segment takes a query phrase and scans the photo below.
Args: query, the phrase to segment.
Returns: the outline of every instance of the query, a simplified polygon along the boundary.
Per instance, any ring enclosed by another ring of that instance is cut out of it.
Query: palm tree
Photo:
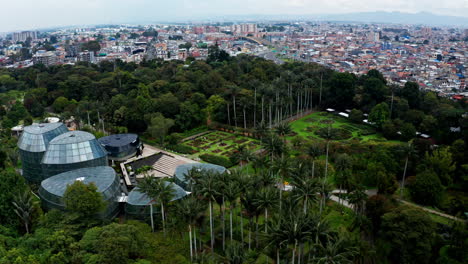
[[[228,85],[227,87],[228,91],[232,98],[233,105],[234,119],[235,126],[237,127],[237,121],[236,104],[236,97],[239,93],[241,89],[236,85]]]
[[[218,193],[216,186],[216,177],[218,173],[216,173],[212,171],[207,171],[207,172],[200,180],[199,188],[196,189],[196,193],[208,200],[209,204],[210,228],[210,233],[211,241],[210,243],[211,247],[212,252],[214,248],[214,238],[213,215],[213,201],[215,201],[215,196],[219,194]]]
[[[154,177],[150,176],[145,176],[138,184],[139,191],[145,194],[149,197],[155,202],[160,204],[163,230],[165,234],[165,222],[166,218],[165,207],[173,198],[175,194],[174,193],[174,184],[168,182],[164,179]],[[151,204],[151,210],[152,208],[152,202]]]
[[[284,191],[284,181],[286,177],[287,179],[292,172],[292,168],[290,160],[287,156],[283,155],[282,154],[281,158],[275,160],[273,164],[272,169],[275,173],[275,174],[280,176],[279,193],[279,210],[281,213],[282,194],[283,189]]]
[[[322,146],[316,143],[312,143],[307,149],[307,153],[312,159],[312,177],[316,176],[315,175],[315,162],[318,157],[323,154],[323,150]]]
[[[226,219],[225,215],[226,211],[225,202],[225,196],[226,186],[229,178],[229,174],[225,172],[225,173],[216,174],[218,175],[215,180],[215,187],[217,192],[215,196],[215,201],[218,205],[219,206],[221,222],[222,226],[222,246],[223,250],[225,250],[226,232],[225,219]]]
[[[335,162],[335,167],[336,171],[335,178],[336,182],[338,185],[340,190],[346,189],[349,193],[350,189],[350,177],[352,174],[352,158],[347,154],[340,154],[336,157]],[[339,196],[339,204],[342,199],[341,200],[341,196]]]
[[[188,184],[188,186],[187,186],[191,191],[193,194],[195,184],[198,182],[203,172],[202,169],[194,167],[184,173],[184,179]]]
[[[321,196],[320,209],[320,215],[322,214],[323,208],[326,204],[326,202],[329,197],[332,190],[332,186],[327,182],[327,178],[325,178],[321,179],[322,183],[321,182],[320,190],[319,192]]]
[[[191,261],[193,261],[193,256],[196,255],[196,234],[195,236],[196,231],[192,229],[195,224],[197,218],[198,218],[206,211],[206,207],[204,203],[197,199],[193,196],[183,199],[176,204],[177,211],[183,218],[184,222],[188,223],[189,240],[190,246],[190,253]],[[194,234],[194,240],[192,240],[192,231]]]
[[[364,206],[367,199],[367,195],[365,192],[365,187],[361,185],[357,185],[354,189],[353,191],[348,194],[348,199],[349,203],[353,205],[353,208],[356,213],[361,214],[362,214],[364,210]]]
[[[295,201],[303,204],[303,211],[304,215],[307,214],[307,209],[314,203],[318,201],[317,197],[317,193],[319,193],[320,189],[320,184],[316,179],[312,178],[300,177],[297,176],[293,178],[292,184],[294,187],[292,194]]]
[[[406,157],[403,175],[400,192],[400,199],[402,199],[404,189],[405,185],[406,175],[407,171],[408,163],[410,156],[414,155],[415,151],[415,150],[411,142],[412,141],[408,142],[408,145],[404,146],[402,150],[403,152],[404,154],[405,152]]]
[[[29,234],[29,229],[31,222],[32,214],[34,213],[35,209],[35,201],[34,203],[33,198],[31,195],[28,191],[23,191],[25,192],[21,193],[14,197],[13,206],[15,207],[14,211],[16,214],[21,220],[25,228],[27,234],[28,232]]]
[[[263,121],[259,123],[258,123],[256,127],[255,128],[255,133],[256,137],[261,139],[266,135],[269,130],[268,125]]]
[[[253,220],[254,218],[256,221],[256,226],[258,227],[258,217],[260,214],[259,208],[256,206],[255,201],[257,194],[258,193],[256,189],[252,188],[248,189],[247,189],[241,197],[241,205],[245,210],[249,220],[248,247],[250,251],[251,247],[251,240],[252,242],[251,236],[252,232]],[[257,229],[258,232],[258,228]]]
[[[252,166],[254,170],[255,174],[256,173],[264,169],[268,166],[268,161],[265,156],[257,155],[253,155],[252,158]]]
[[[229,202],[230,218],[230,237],[232,243],[233,237],[233,213],[236,203],[241,191],[237,181],[236,183],[235,178],[229,177],[227,180],[229,181],[226,183],[225,194],[224,192],[227,201]]]
[[[341,238],[336,239],[332,238],[329,238],[324,246],[320,242],[317,246],[319,247],[319,255],[315,256],[312,263],[321,264],[353,264],[353,259],[357,252],[355,248],[345,245],[345,241]]]
[[[269,154],[271,158],[270,162],[274,160],[274,157],[278,157],[282,155],[286,150],[286,146],[282,140],[276,135],[272,133],[270,135],[262,139],[262,144],[264,148]]]
[[[292,130],[290,124],[286,122],[280,122],[276,127],[275,131],[280,137],[284,137],[292,132]]]
[[[276,203],[278,199],[277,193],[274,189],[270,188],[266,187],[268,188],[263,188],[259,191],[258,196],[255,197],[253,202],[257,207],[259,211],[264,211],[264,216],[265,218],[264,223],[264,227],[265,233],[267,233],[268,227],[268,209],[269,209],[273,208]]]
[[[245,164],[252,160],[254,156],[253,156],[252,152],[248,149],[247,149],[246,145],[238,145],[236,151],[232,157],[235,161],[235,163],[240,163],[241,167],[243,168]]]
[[[245,261],[246,257],[247,257],[242,244],[236,243],[235,243],[231,241],[227,248],[225,256],[226,259],[228,264],[241,264],[245,263]]]

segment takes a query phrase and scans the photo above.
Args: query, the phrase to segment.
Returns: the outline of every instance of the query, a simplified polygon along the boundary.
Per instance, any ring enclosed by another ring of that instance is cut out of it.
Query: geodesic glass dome
[[[145,194],[139,191],[138,187],[137,187],[131,191],[128,196],[127,203],[125,206],[125,210],[126,214],[136,216],[144,216],[150,214],[150,210],[149,205],[153,203],[153,214],[159,212],[159,207],[157,201],[152,200]],[[164,184],[173,186],[173,197],[170,202],[181,199],[186,196],[187,196],[187,192],[180,187],[176,184],[168,182]]]
[[[184,189],[189,191],[188,186],[188,182],[185,178],[189,171],[194,168],[197,170],[202,171],[202,170],[209,171],[214,171],[220,173],[224,173],[226,170],[226,168],[221,166],[207,163],[190,163],[186,164],[180,165],[176,168],[174,175],[174,181]]]
[[[47,178],[60,173],[81,168],[104,166],[108,166],[107,153],[94,136],[88,132],[78,131],[71,131],[56,137],[51,142],[50,140],[49,146],[42,160],[42,166],[45,177]]]
[[[103,198],[106,203],[106,208],[100,215],[101,217],[110,218],[114,217],[118,211],[118,203],[117,198],[120,194],[120,187],[119,178],[113,168],[106,166],[101,166],[99,167],[83,168],[62,173],[49,178],[42,181],[39,190],[39,195],[44,205],[48,209],[52,209],[65,210],[65,204],[63,198],[68,185],[70,185],[77,181],[81,181],[86,184],[94,183],[96,186],[98,191],[102,194]]]
[[[35,124],[25,127],[23,132],[18,142],[19,153],[22,164],[23,176],[29,181],[38,183],[42,181],[44,177],[41,165],[41,162],[51,140],[56,137],[69,131],[63,123],[44,123],[42,124]]]

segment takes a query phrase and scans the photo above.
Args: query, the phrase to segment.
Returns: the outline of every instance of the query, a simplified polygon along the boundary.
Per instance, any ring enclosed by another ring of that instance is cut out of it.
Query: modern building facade
[[[110,160],[119,161],[126,160],[137,154],[137,152],[141,150],[142,145],[139,138],[137,134],[116,134],[100,138],[99,141],[106,151]]]
[[[45,51],[41,50],[41,51],[36,52],[32,59],[34,64],[42,64],[46,66],[49,66],[54,65],[58,62],[58,58],[56,54],[54,52],[50,51]]]
[[[40,183],[45,177],[42,171],[41,162],[50,142],[54,138],[69,131],[63,123],[44,123],[42,124],[35,124],[24,127],[24,131],[19,139],[18,144],[20,158],[22,163],[23,175],[30,182]]]
[[[62,173],[42,181],[39,190],[39,195],[45,207],[50,210],[51,209],[65,210],[65,203],[63,198],[68,185],[70,185],[77,181],[80,181],[86,184],[94,183],[97,187],[97,191],[101,193],[106,205],[105,209],[98,215],[104,218],[112,218],[116,216],[118,212],[119,206],[117,198],[120,194],[120,187],[119,178],[113,168],[106,166],[98,166],[100,167],[83,168]]]
[[[107,153],[95,137],[95,136],[87,132],[79,131],[71,131],[56,137],[50,141],[49,146],[42,160],[42,167],[45,178],[51,177],[60,173],[77,169],[85,168],[89,167],[108,166]]]

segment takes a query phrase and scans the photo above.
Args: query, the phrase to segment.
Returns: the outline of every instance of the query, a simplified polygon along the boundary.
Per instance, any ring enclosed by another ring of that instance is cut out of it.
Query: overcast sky
[[[156,22],[182,20],[189,21],[206,17],[219,17],[225,15],[252,15],[256,14],[269,15],[295,15],[312,15],[375,11],[397,11],[414,13],[423,11],[438,14],[468,17],[468,0],[163,0],[30,0],[0,0],[0,32],[58,26],[113,23],[152,21]]]

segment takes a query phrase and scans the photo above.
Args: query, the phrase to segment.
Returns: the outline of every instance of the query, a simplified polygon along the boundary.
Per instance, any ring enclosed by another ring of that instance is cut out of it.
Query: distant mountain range
[[[449,16],[432,14],[427,12],[413,13],[391,12],[363,12],[361,13],[353,13],[333,15],[327,15],[322,19],[337,21],[352,21],[370,23],[386,23],[409,24],[443,25],[464,26],[468,26],[468,17]]]
[[[436,25],[440,26],[444,25],[468,27],[468,17],[438,15],[426,12],[414,13],[392,12],[377,11],[375,12],[365,12],[336,14],[331,14],[287,15],[270,15],[260,14],[240,15],[218,16],[213,16],[209,18],[200,19],[198,20],[223,21],[288,21],[298,21],[302,20],[344,22],[377,23],[410,24]]]

